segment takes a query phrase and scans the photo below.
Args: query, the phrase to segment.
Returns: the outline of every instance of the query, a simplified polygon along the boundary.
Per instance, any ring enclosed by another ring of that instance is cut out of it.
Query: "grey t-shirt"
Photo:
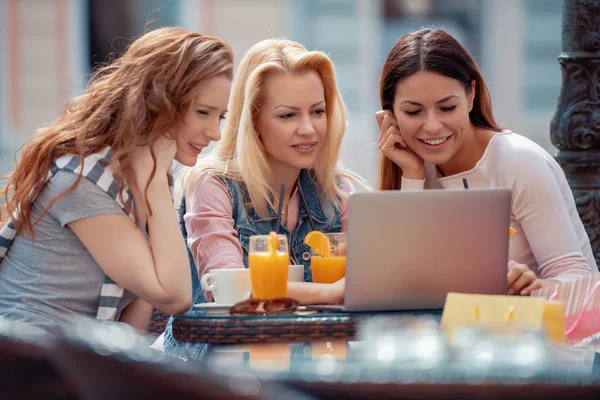
[[[44,217],[34,226],[35,238],[33,242],[30,235],[18,234],[0,266],[0,317],[33,325],[47,332],[55,331],[58,325],[67,322],[77,316],[95,317],[99,302],[101,287],[105,277],[104,273],[78,237],[66,225],[81,218],[100,215],[125,214],[120,206],[104,191],[93,183],[82,177],[74,189],[55,202]],[[56,196],[64,192],[75,182],[77,175],[67,171],[58,171],[47,183],[34,202],[31,211],[31,220],[35,222]],[[134,295],[126,290],[118,308],[118,314],[133,300]]]

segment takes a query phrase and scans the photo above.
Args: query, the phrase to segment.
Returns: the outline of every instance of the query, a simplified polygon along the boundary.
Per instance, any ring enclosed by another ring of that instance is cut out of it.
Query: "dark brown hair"
[[[494,118],[489,91],[477,64],[473,57],[457,40],[445,31],[438,29],[422,29],[403,36],[395,45],[390,52],[383,67],[380,84],[380,98],[382,109],[393,110],[396,88],[399,81],[415,73],[423,70],[436,73],[457,80],[463,84],[468,94],[472,89],[472,81],[476,82],[476,92],[473,104],[473,108],[469,114],[470,120],[474,126],[497,131],[501,130]],[[382,154],[380,159],[378,183],[378,190],[399,190],[402,171],[398,166]]]

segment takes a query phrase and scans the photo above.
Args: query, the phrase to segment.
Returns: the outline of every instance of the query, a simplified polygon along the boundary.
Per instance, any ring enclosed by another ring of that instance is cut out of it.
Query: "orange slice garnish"
[[[510,227],[509,228],[509,237],[513,236],[517,231],[514,228]]]
[[[280,240],[276,232],[272,231],[269,234],[269,236],[267,244],[268,252],[272,254],[276,253],[279,249],[280,245]]]
[[[305,236],[304,243],[311,247],[317,254],[323,257],[331,257],[331,245],[329,240],[327,236],[323,232],[317,231],[311,231]]]

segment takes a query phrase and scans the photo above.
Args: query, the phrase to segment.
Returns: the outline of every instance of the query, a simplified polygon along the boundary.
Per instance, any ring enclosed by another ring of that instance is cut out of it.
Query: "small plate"
[[[222,304],[217,304],[212,302],[210,303],[198,303],[193,306],[204,310],[206,315],[228,315],[230,308],[234,305]]]

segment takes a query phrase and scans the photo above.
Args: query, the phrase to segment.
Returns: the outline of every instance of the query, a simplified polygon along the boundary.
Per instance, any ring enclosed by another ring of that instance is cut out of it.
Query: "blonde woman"
[[[311,227],[299,195],[298,186],[302,188],[317,229],[326,232],[339,232],[344,228],[348,195],[352,190],[353,175],[339,167],[340,150],[346,124],[345,109],[337,87],[333,64],[325,54],[307,50],[297,43],[286,40],[266,40],[252,47],[241,62],[233,84],[228,117],[225,123],[222,140],[209,156],[184,173],[181,180],[186,208],[184,219],[187,241],[200,277],[212,268],[238,268],[247,266],[248,236],[275,231],[275,210],[282,181],[287,183],[283,201],[283,230],[289,238],[291,261],[306,266],[305,280],[311,282],[309,248],[302,242]],[[334,304],[343,301],[343,281],[333,285],[289,284],[288,295],[304,303]]]
[[[194,166],[201,149],[220,137],[220,122],[227,107],[232,78],[233,54],[229,46],[219,39],[178,28],[162,28],[150,32],[135,41],[120,58],[96,72],[86,93],[71,103],[67,112],[54,123],[39,130],[23,147],[20,161],[2,191],[6,224],[0,233],[0,317],[28,324],[42,333],[52,332],[75,316],[124,321],[142,329],[147,327],[153,306],[170,314],[189,310],[192,300],[187,251],[178,226],[170,191],[170,168],[174,159],[187,166]]]
[[[291,262],[305,266],[305,282],[288,283],[288,296],[297,299],[302,303],[337,304],[343,302],[344,280],[331,284],[312,284],[309,247],[303,243],[305,235],[312,229],[297,187],[302,189],[317,230],[336,233],[345,229],[347,196],[354,190],[351,181],[360,181],[354,175],[340,167],[340,150],[346,124],[345,108],[338,90],[332,61],[323,53],[307,50],[299,44],[288,40],[265,40],[252,47],[241,61],[233,83],[228,116],[222,131],[222,138],[210,155],[200,159],[196,166],[185,171],[181,179],[185,209],[182,213],[183,226],[195,268],[192,272],[194,285],[194,301],[203,301],[203,294],[197,280],[208,271],[218,268],[247,268],[248,244],[250,235],[266,234],[275,229],[275,214],[281,183],[287,182],[283,201],[282,230],[288,237]]]

